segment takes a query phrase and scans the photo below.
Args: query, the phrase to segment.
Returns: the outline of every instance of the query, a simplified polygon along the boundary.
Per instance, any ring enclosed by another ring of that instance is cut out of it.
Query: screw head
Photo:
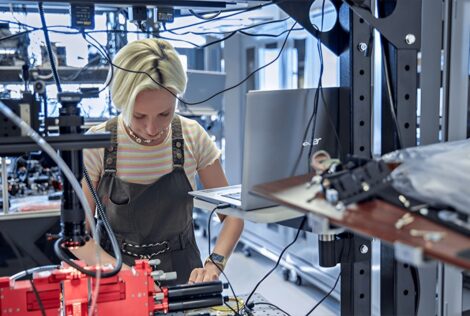
[[[420,214],[425,216],[428,215],[429,211],[427,208],[421,208],[419,211]]]
[[[363,244],[363,245],[360,246],[360,250],[359,248],[361,254],[367,254],[369,250],[368,246]]]
[[[368,45],[366,43],[362,42],[360,43],[359,43],[357,47],[360,52],[366,52],[368,48]]]
[[[361,185],[364,192],[366,192],[370,190],[370,187],[368,183],[366,182],[362,182]]]
[[[343,202],[339,201],[335,206],[335,209],[338,211],[343,211],[345,210],[345,206]]]
[[[409,45],[411,45],[415,43],[416,42],[416,38],[414,34],[407,34],[405,38],[406,43]]]

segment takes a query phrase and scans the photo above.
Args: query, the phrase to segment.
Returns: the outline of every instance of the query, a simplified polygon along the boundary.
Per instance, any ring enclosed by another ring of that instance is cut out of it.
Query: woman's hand
[[[220,271],[218,267],[214,264],[210,262],[207,262],[203,268],[197,268],[192,271],[189,278],[188,282],[189,284],[205,282],[215,281],[219,279]]]

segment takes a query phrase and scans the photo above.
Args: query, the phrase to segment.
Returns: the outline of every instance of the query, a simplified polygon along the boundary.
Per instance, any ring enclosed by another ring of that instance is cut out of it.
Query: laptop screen
[[[243,155],[242,186],[242,209],[253,209],[271,206],[272,202],[249,193],[255,185],[277,180],[295,175],[308,173],[308,157],[309,148],[305,147],[300,158],[305,131],[314,108],[314,100],[316,89],[296,89],[294,90],[257,91],[250,91],[247,95],[245,115]],[[323,149],[335,156],[337,148],[337,142],[333,129],[338,127],[338,120],[339,88],[324,88],[323,94],[324,98],[320,96],[318,105],[315,132],[312,152]],[[308,129],[306,140],[310,141],[312,130],[312,123]],[[298,159],[298,167],[293,174],[293,169]]]

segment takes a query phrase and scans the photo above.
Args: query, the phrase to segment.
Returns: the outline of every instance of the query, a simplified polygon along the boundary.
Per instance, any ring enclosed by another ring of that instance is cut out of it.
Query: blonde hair
[[[164,89],[153,81],[145,73],[148,73],[154,80],[177,95],[183,94],[186,88],[187,78],[178,54],[171,44],[161,39],[151,38],[131,42],[122,48],[115,57],[113,63],[117,66],[124,69],[133,71],[144,72],[144,73],[133,73],[114,67],[114,72],[111,84],[111,92],[112,100],[116,108],[121,111],[125,122],[129,124],[133,112],[135,100],[138,94],[144,90]]]

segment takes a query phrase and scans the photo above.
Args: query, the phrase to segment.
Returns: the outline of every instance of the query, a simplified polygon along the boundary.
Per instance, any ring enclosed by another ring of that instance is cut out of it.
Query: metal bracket
[[[336,55],[339,56],[349,47],[349,32],[342,27],[339,17],[340,15],[340,10],[343,5],[342,0],[331,0],[331,2],[335,8],[337,13],[337,18],[333,28],[326,32],[323,32],[314,27],[310,21],[310,16],[309,14],[311,5],[317,0],[312,0],[302,1],[299,0],[295,1],[284,1],[277,4],[280,8],[288,14],[307,30],[310,33],[318,39]]]
[[[371,129],[372,124],[371,119],[373,95],[371,82],[372,74],[373,37],[372,35],[373,31],[372,27],[353,11],[349,14],[350,24],[351,41],[350,54],[350,63],[349,67],[351,92],[350,105],[351,103],[351,141],[352,145],[351,150],[355,157],[371,158],[371,146],[372,142]],[[370,0],[365,2],[369,4]]]
[[[316,0],[302,1],[298,0],[281,2],[277,4],[280,8],[292,17],[310,33],[317,38],[321,39],[322,43],[338,56],[342,54],[349,46],[349,32],[341,25],[339,17],[342,10],[343,2],[347,4],[351,9],[355,13],[376,29],[396,47],[400,49],[420,49],[421,45],[421,12],[422,0],[397,0],[393,13],[386,17],[382,18],[377,18],[368,10],[355,4],[350,0],[332,0],[331,2],[335,8],[338,17],[332,29],[326,32],[322,32],[315,28],[310,21],[309,11],[311,6]]]
[[[351,9],[368,23],[374,27],[398,49],[412,49],[419,50],[421,46],[421,14],[422,0],[397,0],[395,9],[389,16],[382,18],[376,18],[370,11],[355,4],[354,1],[348,0],[342,0],[349,5]]]

